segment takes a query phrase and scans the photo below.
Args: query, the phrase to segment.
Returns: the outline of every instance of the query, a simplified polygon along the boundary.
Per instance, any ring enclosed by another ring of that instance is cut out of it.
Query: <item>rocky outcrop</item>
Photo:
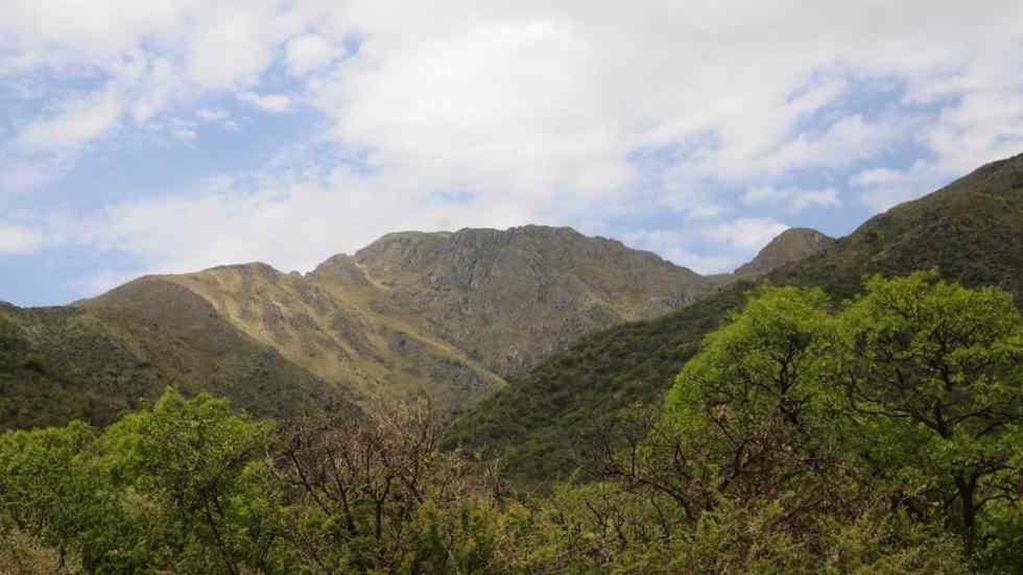
[[[584,236],[573,229],[526,225],[508,230],[474,229],[435,233],[406,232],[387,235],[354,255],[353,261],[371,284],[381,286],[394,313],[422,318],[426,330],[432,335],[448,341],[502,376],[516,373],[580,335],[623,322],[657,316],[679,307],[712,289],[712,283],[688,269],[671,264],[652,253],[630,249],[617,241]],[[349,268],[330,263],[314,271],[314,278],[344,286],[354,280]]]

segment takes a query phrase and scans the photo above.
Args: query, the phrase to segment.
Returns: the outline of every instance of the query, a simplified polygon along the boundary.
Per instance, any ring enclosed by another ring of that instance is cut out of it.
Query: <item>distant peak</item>
[[[355,253],[354,257],[359,261],[374,260],[394,260],[419,261],[432,255],[452,250],[472,250],[485,249],[507,244],[543,242],[573,242],[589,240],[600,241],[604,238],[589,238],[572,228],[530,224],[503,229],[489,228],[462,228],[455,231],[404,231],[388,233]]]
[[[268,264],[256,261],[258,262],[252,262],[236,264],[231,264],[215,266],[204,270],[199,273],[237,272],[242,274],[263,275],[284,275],[281,271]]]
[[[770,241],[757,255],[753,260],[735,270],[735,275],[743,279],[757,279],[777,269],[806,258],[818,252],[826,246],[834,241],[834,239],[816,230],[809,228],[789,228]]]
[[[769,242],[765,249],[771,245],[780,244],[793,241],[806,241],[825,244],[834,240],[820,231],[810,228],[798,227],[793,228],[789,228],[779,234]]]

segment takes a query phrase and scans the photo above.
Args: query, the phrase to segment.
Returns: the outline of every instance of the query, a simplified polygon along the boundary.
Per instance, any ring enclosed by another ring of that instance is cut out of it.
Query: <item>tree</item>
[[[861,520],[865,512],[886,500],[892,511],[959,534],[978,568],[984,563],[1023,564],[1006,535],[1023,524],[1021,505],[1023,478],[1023,321],[1010,295],[995,288],[968,289],[939,279],[934,271],[893,279],[871,278],[864,294],[833,313],[820,291],[791,288],[764,288],[731,322],[708,337],[701,353],[684,367],[666,401],[665,416],[681,439],[672,459],[688,463],[681,475],[686,485],[707,476],[715,478],[710,492],[725,500],[781,502],[800,513],[783,514],[792,530],[810,533],[822,529],[819,520]]]
[[[693,464],[688,474],[691,481],[709,474],[714,478],[709,490],[749,497],[777,492],[793,481],[822,471],[830,454],[824,440],[828,424],[820,407],[823,390],[816,367],[823,337],[828,329],[827,298],[820,289],[762,288],[730,322],[707,337],[702,351],[683,368],[666,400],[666,417],[684,442],[680,449]]]
[[[150,566],[193,572],[240,573],[242,563],[258,567],[276,534],[266,525],[266,518],[258,513],[261,499],[269,496],[256,481],[265,451],[270,445],[273,426],[267,421],[252,421],[247,415],[232,410],[227,401],[204,393],[187,399],[172,388],[168,388],[152,408],[131,414],[109,427],[98,442],[99,460],[95,463],[106,472],[107,481],[135,511],[135,520],[139,525],[137,548]]]
[[[309,418],[289,424],[284,430],[284,442],[276,457],[281,479],[302,498],[300,504],[291,508],[294,526],[290,536],[294,543],[311,562],[328,571],[349,569],[394,572],[442,572],[452,570],[468,573],[485,571],[491,553],[487,528],[495,512],[485,480],[456,455],[438,451],[439,428],[428,403],[419,402],[408,406],[383,408],[377,415],[358,419]]]
[[[61,568],[88,548],[86,534],[100,532],[108,517],[113,518],[118,515],[117,510],[98,488],[100,484],[99,477],[81,463],[82,454],[95,441],[96,431],[82,422],[73,422],[64,428],[6,432],[0,436],[0,510],[16,532],[36,537],[42,544],[55,548],[59,557],[57,562]],[[85,564],[95,564],[94,558],[88,557]],[[10,526],[0,525],[0,529],[7,530]]]
[[[895,279],[871,278],[867,283],[867,293],[853,301],[838,319],[835,376],[845,388],[850,417],[856,424],[854,436],[865,439],[857,446],[873,472],[903,483],[908,503],[920,514],[936,503],[952,526],[963,533],[970,545],[976,543],[978,524],[987,506],[1017,506],[1020,498],[1020,425],[1023,421],[1023,324],[1010,294],[995,288],[970,289],[940,280],[934,271]]]

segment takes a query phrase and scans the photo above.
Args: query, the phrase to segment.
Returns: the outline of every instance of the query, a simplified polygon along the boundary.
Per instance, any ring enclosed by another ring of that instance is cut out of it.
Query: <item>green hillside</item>
[[[208,390],[232,399],[239,406],[264,416],[282,416],[325,407],[346,410],[355,410],[346,393],[282,358],[276,351],[245,336],[223,321],[204,300],[175,285],[152,282],[146,288],[147,298],[157,293],[161,306],[130,306],[135,288],[127,288],[120,307],[60,307],[23,309],[8,305],[0,306],[0,428],[15,428],[61,424],[75,418],[102,424],[114,420],[123,410],[136,408],[139,399],[155,399],[169,383],[187,391]]]
[[[579,339],[567,351],[551,356],[456,422],[446,444],[458,445],[500,457],[508,474],[521,479],[548,479],[576,468],[578,456],[573,448],[581,434],[589,434],[635,403],[658,403],[676,373],[698,350],[703,336],[726,319],[753,284],[740,283],[660,319],[624,325]],[[866,222],[851,235],[833,243],[813,257],[768,274],[767,282],[818,285],[835,295],[846,296],[860,289],[862,276],[875,273],[899,275],[936,266],[943,276],[971,285],[998,285],[1023,301],[1023,154],[985,166],[921,200],[903,204]]]
[[[788,281],[825,286],[838,295],[848,295],[859,289],[861,277],[866,273],[896,275],[937,266],[942,274],[968,285],[995,285],[1023,298],[1023,154],[1014,157],[989,164],[935,192],[918,200],[902,204],[867,221],[852,234],[799,265],[776,272],[772,280],[779,283]]]

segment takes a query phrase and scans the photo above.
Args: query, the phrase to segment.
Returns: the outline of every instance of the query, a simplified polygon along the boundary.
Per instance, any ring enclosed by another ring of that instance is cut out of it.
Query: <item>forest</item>
[[[663,402],[638,404],[575,442],[582,466],[558,481],[512,481],[515,470],[445,438],[447,429],[426,400],[366,415],[310,415],[272,420],[255,417],[214,395],[167,389],[159,399],[101,428],[77,421],[63,427],[8,431],[0,437],[0,573],[1018,573],[1023,569],[1023,322],[1011,294],[996,287],[967,288],[930,272],[867,279],[860,294],[839,302],[818,288],[762,286],[703,342],[699,352],[683,366]]]

